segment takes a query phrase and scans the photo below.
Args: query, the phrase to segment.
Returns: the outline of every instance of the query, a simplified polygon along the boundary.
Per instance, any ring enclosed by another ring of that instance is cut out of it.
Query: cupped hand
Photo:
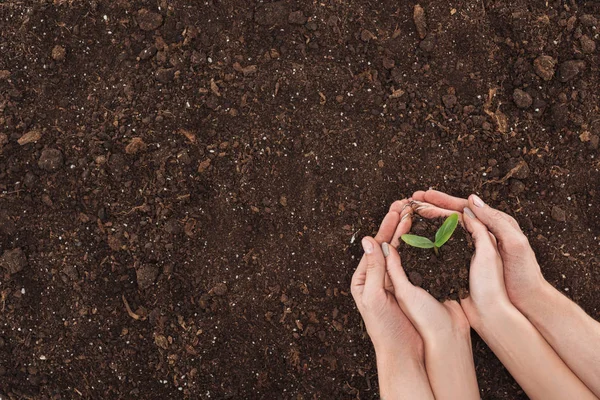
[[[479,399],[479,395],[473,360],[470,337],[470,327],[468,319],[458,302],[451,300],[441,303],[421,287],[414,286],[407,277],[402,266],[400,255],[394,246],[390,246],[388,254],[386,258],[387,270],[391,280],[396,298],[402,310],[408,317],[423,339],[425,347],[425,356],[426,366],[431,385],[436,399]],[[410,214],[414,211],[427,218],[437,218],[450,215],[457,212],[442,209],[425,203],[416,203],[412,202],[412,209],[407,212],[409,216],[396,231],[392,243],[397,245],[399,236],[408,232],[411,224]],[[454,365],[453,369],[448,369],[448,360],[453,360]]]
[[[387,244],[392,238],[397,228],[402,225],[406,225],[406,219],[401,222],[401,215],[396,211],[391,210],[385,217],[375,238],[366,237],[361,241],[365,252],[353,276],[351,286],[351,292],[363,319],[368,333],[379,356],[383,354],[391,354],[399,356],[407,356],[423,359],[423,341],[410,321],[403,312],[394,295],[394,289],[386,270],[386,264],[382,247],[389,248]],[[408,205],[408,200],[403,203]]]
[[[414,200],[427,202],[442,208],[462,212],[466,206],[471,210],[476,217],[493,235],[497,243],[498,252],[502,260],[504,272],[504,281],[508,295],[512,303],[519,308],[537,292],[543,288],[545,282],[539,265],[527,238],[523,233],[515,219],[507,214],[487,206],[477,195],[472,195],[467,199],[457,198],[435,190],[415,192],[413,196]]]

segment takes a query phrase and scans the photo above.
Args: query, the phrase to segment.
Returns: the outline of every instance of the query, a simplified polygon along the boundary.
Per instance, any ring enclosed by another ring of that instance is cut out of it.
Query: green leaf
[[[408,234],[404,234],[400,237],[404,242],[414,247],[421,248],[432,248],[434,247],[434,243],[430,240],[427,238],[416,235]]]
[[[439,248],[449,240],[456,228],[458,223],[458,214],[452,214],[447,218],[439,229],[436,233],[435,238],[435,246]]]

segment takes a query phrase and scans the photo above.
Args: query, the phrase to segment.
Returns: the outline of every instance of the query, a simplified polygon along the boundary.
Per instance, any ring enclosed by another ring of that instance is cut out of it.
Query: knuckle
[[[526,236],[522,233],[518,233],[513,235],[506,240],[503,246],[506,250],[513,251],[523,251],[529,248],[530,246],[529,242]]]
[[[390,213],[392,211],[397,211],[399,214],[406,203],[407,203],[406,200],[398,200],[393,202],[389,209]]]

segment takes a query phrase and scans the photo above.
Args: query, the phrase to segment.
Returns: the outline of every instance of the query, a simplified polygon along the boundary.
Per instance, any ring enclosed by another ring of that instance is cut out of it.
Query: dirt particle
[[[211,159],[208,158],[203,161],[199,163],[198,170],[199,173],[202,173],[208,169],[211,163]]]
[[[9,214],[6,210],[0,210],[0,234],[4,234],[10,236],[15,234],[17,229],[16,225]]]
[[[30,143],[36,142],[41,139],[42,135],[40,131],[36,130],[32,130],[22,135],[18,140],[19,145],[23,146],[24,145]]]
[[[556,64],[556,60],[550,56],[543,55],[536,58],[533,63],[536,74],[541,78],[546,81],[550,81],[553,77],[555,73]]]
[[[251,65],[244,67],[242,67],[240,63],[237,62],[233,64],[233,67],[235,71],[240,72],[246,77],[255,74],[257,71],[257,65]]]
[[[583,35],[580,39],[580,43],[582,51],[589,54],[594,52],[596,49],[596,44],[594,40],[588,36],[587,35]]]
[[[426,19],[425,12],[421,5],[415,4],[413,12],[413,18],[416,28],[418,34],[420,39],[424,39],[427,34],[427,23]]]
[[[598,23],[596,17],[590,14],[583,14],[579,19],[580,23],[584,26],[587,27],[593,27],[597,25]]]
[[[6,70],[0,70],[0,80],[7,80],[11,75],[10,71]]]
[[[57,170],[62,167],[64,161],[62,152],[60,150],[52,148],[47,148],[43,150],[41,155],[38,161],[38,167],[43,170],[51,172]]]
[[[139,137],[134,137],[126,147],[125,150],[127,154],[136,154],[136,153],[145,151],[147,148],[147,146],[143,140]]]
[[[143,265],[136,270],[136,278],[138,286],[141,290],[145,289],[153,285],[155,280],[158,275],[159,271],[158,267],[151,265]]]
[[[517,107],[522,109],[526,109],[532,105],[533,101],[532,97],[526,92],[518,88],[514,90],[513,95],[513,100]]]
[[[4,268],[9,275],[17,273],[27,266],[27,259],[24,252],[21,248],[16,248],[12,250],[6,250],[0,258],[0,267]]]
[[[561,63],[559,67],[560,79],[561,82],[567,82],[573,79],[585,69],[585,62],[580,60],[569,60]]]
[[[163,84],[167,84],[171,82],[174,78],[175,74],[175,69],[173,68],[159,68],[156,73],[155,75],[157,80]]]
[[[363,42],[368,42],[372,40],[376,39],[376,37],[373,33],[366,29],[363,29],[360,34],[360,37]]]
[[[557,206],[553,206],[552,210],[551,211],[551,216],[555,221],[560,222],[565,222],[566,220],[566,212],[561,208]]]
[[[149,9],[141,8],[137,13],[137,18],[136,18],[138,25],[142,30],[146,31],[150,31],[154,30],[158,28],[162,25],[163,21],[162,15],[148,10]]]
[[[419,47],[423,52],[428,53],[432,52],[435,48],[435,37],[433,34],[429,34],[420,42]]]
[[[297,11],[295,11],[290,13],[288,17],[288,23],[295,25],[303,25],[307,22],[307,18],[301,10]]]
[[[158,334],[154,336],[154,341],[157,346],[165,350],[168,349],[169,345],[168,339],[163,335],[160,335]]]
[[[59,45],[57,45],[53,47],[51,54],[52,58],[56,61],[60,62],[64,61],[64,60],[66,56],[66,49]]]
[[[421,287],[422,283],[423,283],[423,279],[422,275],[418,272],[414,271],[411,271],[408,277],[412,284],[416,286]]]
[[[526,185],[521,181],[517,179],[511,179],[510,182],[510,192],[514,195],[518,195],[522,193],[526,190]]]
[[[561,128],[567,125],[568,121],[568,115],[569,113],[567,104],[556,103],[551,106],[550,111],[551,120],[555,127]]]
[[[221,282],[219,283],[218,283],[208,292],[216,296],[222,296],[226,294],[228,290],[228,288],[226,284]]]
[[[442,101],[446,108],[451,109],[457,104],[457,97],[454,95],[449,94],[447,95],[442,96]]]
[[[0,153],[2,149],[8,142],[8,135],[4,133],[0,133]]]
[[[383,59],[383,64],[384,68],[389,69],[387,70],[393,69],[395,65],[395,61],[393,58],[385,57]]]
[[[155,56],[157,52],[157,48],[155,46],[151,46],[147,48],[142,50],[139,54],[138,56],[140,59],[141,60],[147,60]]]

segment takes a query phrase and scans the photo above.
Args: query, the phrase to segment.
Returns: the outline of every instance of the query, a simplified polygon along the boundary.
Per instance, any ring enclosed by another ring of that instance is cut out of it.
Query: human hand
[[[406,223],[397,211],[390,211],[385,217],[375,238],[366,237],[361,241],[365,252],[352,278],[351,291],[376,351],[380,391],[382,397],[431,399],[433,398],[425,370],[423,341],[415,328],[402,311],[393,293],[393,287],[386,271],[386,265],[383,250],[390,248],[387,244],[392,238],[397,227]]]
[[[511,301],[517,308],[522,309],[528,300],[532,298],[545,287],[546,283],[544,279],[534,253],[527,239],[514,218],[503,212],[494,209],[485,204],[478,196],[472,195],[467,199],[457,198],[435,190],[414,192],[413,200],[428,202],[441,208],[462,212],[466,206],[471,210],[476,217],[493,235],[497,241],[497,248],[502,260],[504,271],[504,280],[507,294]]]
[[[425,347],[425,363],[432,388],[436,399],[447,399],[480,399],[473,361],[469,322],[458,302],[451,300],[441,303],[421,287],[414,286],[407,277],[402,267],[400,255],[394,246],[390,246],[386,260],[387,268],[394,290],[395,295],[402,310],[408,317],[423,339]],[[395,233],[392,243],[398,243],[398,237],[410,230],[413,209],[406,209],[402,202],[393,204],[391,209],[410,215],[399,226]],[[414,204],[414,210],[427,218],[437,218],[455,213],[426,204]],[[453,360],[455,366],[449,370],[447,360]]]

